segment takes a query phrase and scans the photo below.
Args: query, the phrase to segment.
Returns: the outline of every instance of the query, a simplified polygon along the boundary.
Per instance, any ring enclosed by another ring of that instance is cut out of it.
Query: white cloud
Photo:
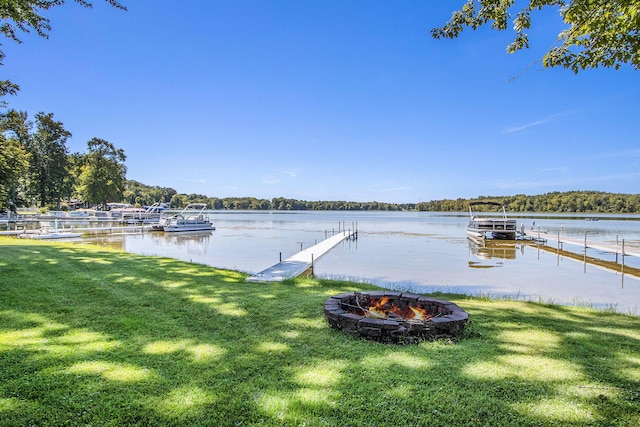
[[[569,112],[563,112],[554,114],[545,118],[518,126],[509,127],[502,133],[507,134],[518,132],[534,127],[546,124],[555,121],[560,117],[569,114]]]
[[[530,123],[523,125],[520,126],[507,128],[504,132],[504,134],[508,134],[518,132],[523,130],[541,125],[549,122],[553,120],[549,119],[544,119],[546,120],[541,120]]]

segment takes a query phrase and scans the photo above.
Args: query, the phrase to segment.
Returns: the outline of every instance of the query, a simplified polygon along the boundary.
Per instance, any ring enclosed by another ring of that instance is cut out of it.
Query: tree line
[[[468,210],[469,201],[493,201],[503,204],[509,212],[536,212],[601,213],[640,213],[640,194],[626,194],[591,191],[570,191],[568,192],[551,192],[543,194],[530,196],[521,194],[512,196],[500,196],[496,197],[482,196],[472,200],[462,199],[452,200],[448,199],[416,203],[416,211],[451,211],[456,212]]]
[[[521,194],[512,196],[482,196],[472,199],[446,199],[415,203],[403,203],[336,201],[309,201],[278,197],[269,200],[250,197],[230,197],[224,198],[212,197],[200,194],[179,194],[172,188],[151,187],[134,181],[127,181],[126,202],[139,205],[149,205],[155,202],[165,202],[175,209],[183,207],[190,203],[206,203],[209,208],[219,210],[323,210],[346,211],[419,211],[464,212],[469,209],[469,203],[473,201],[493,201],[503,204],[509,212],[625,213],[640,213],[640,194],[627,194],[587,191],[553,192],[530,196]]]
[[[180,194],[171,188],[144,185],[136,181],[127,181],[123,202],[138,206],[148,206],[157,202],[167,204],[174,209],[179,209],[190,203],[206,203],[210,209],[223,210],[322,210],[349,211],[407,211],[415,209],[416,204],[401,204],[378,202],[327,201],[309,201],[278,197],[270,200],[252,197],[228,197],[224,198],[212,197],[200,194]]]

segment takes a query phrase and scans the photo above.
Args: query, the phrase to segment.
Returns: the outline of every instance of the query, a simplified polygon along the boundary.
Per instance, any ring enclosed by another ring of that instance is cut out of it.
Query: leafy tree
[[[146,205],[149,206],[157,202],[168,203],[176,192],[174,189],[155,186],[149,186],[133,180],[128,180],[126,183],[126,189],[124,195],[124,202],[134,205],[142,206]]]
[[[80,197],[77,190],[79,186],[80,178],[85,162],[85,154],[79,153],[73,153],[68,156],[67,160],[69,173],[67,185],[71,190],[71,198],[78,198]]]
[[[208,205],[212,207],[212,209],[223,209],[224,207],[223,200],[216,197],[211,197]],[[267,200],[267,205],[271,205],[270,204]]]
[[[0,80],[0,99],[1,99],[8,95],[16,95],[19,90],[19,85],[15,84],[8,80]],[[5,56],[1,50],[0,52],[0,66],[4,65],[3,64],[3,60]],[[7,105],[7,101],[0,101],[0,107],[4,109]]]
[[[25,196],[37,202],[42,206],[52,203],[59,207],[60,197],[71,195],[71,190],[68,168],[66,142],[71,133],[65,130],[62,123],[54,120],[52,114],[36,113],[36,132],[32,133],[33,123],[29,121],[25,112],[17,112],[12,110],[2,115],[3,149],[3,170],[2,191],[7,204],[16,205],[22,204],[22,197]]]
[[[531,12],[548,7],[557,8],[563,20],[569,27],[558,34],[559,45],[552,48],[544,55],[542,62],[545,67],[561,66],[570,69],[575,73],[582,69],[602,67],[613,67],[618,70],[622,64],[629,64],[636,69],[640,69],[640,0],[529,0],[527,6],[517,12],[512,21],[515,34],[514,41],[506,48],[511,53],[529,47],[529,39],[526,31],[532,26]],[[460,10],[454,12],[450,20],[443,27],[432,29],[432,36],[437,39],[442,38],[456,38],[465,27],[475,29],[490,22],[492,28],[498,30],[506,30],[514,8],[515,0],[468,0]]]
[[[32,135],[27,144],[27,150],[31,156],[29,168],[29,182],[27,193],[31,198],[38,201],[41,207],[53,204],[59,209],[61,197],[70,197],[72,189],[69,185],[69,177],[66,142],[71,133],[64,129],[63,124],[53,119],[53,113],[45,114],[41,112],[36,115],[36,132]]]
[[[182,208],[188,205],[189,204],[189,200],[186,194],[175,194],[171,199],[170,203],[170,207],[173,208]]]
[[[8,208],[13,210],[21,204],[19,198],[20,191],[24,186],[26,181],[25,179],[29,165],[30,156],[26,149],[26,144],[30,136],[31,123],[27,119],[27,114],[23,112],[17,112],[13,110],[4,115],[0,116],[0,209]]]
[[[109,202],[118,201],[122,200],[125,189],[127,168],[124,164],[126,157],[122,149],[116,149],[114,145],[105,140],[97,138],[94,138],[87,142],[88,152],[85,156],[79,180],[79,193],[85,202],[104,205]]]

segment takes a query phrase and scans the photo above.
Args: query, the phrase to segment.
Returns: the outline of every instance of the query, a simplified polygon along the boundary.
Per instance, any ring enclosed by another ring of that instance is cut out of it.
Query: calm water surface
[[[346,241],[334,249],[316,263],[315,274],[320,277],[362,281],[390,288],[426,292],[439,291],[494,296],[567,304],[588,305],[636,314],[640,314],[640,278],[621,272],[621,264],[612,271],[521,242],[500,242],[485,248],[479,248],[466,237],[467,213],[355,212],[228,212],[212,211],[210,215],[217,229],[209,233],[145,233],[92,238],[93,242],[118,247],[132,253],[170,257],[216,267],[256,273],[289,256],[324,239],[327,232],[336,231],[341,227],[359,229],[358,241]],[[586,216],[563,216],[529,215],[518,219],[518,227],[542,229],[555,237],[560,229],[564,235],[583,239],[586,232],[589,240],[612,243],[624,240],[626,246],[640,248],[640,217],[600,216],[598,221],[589,221]],[[616,255],[589,250],[586,254],[615,262]],[[640,268],[640,258],[626,256],[624,266]],[[584,255],[582,247],[565,245],[565,249]],[[555,242],[550,242],[548,247],[555,248]]]

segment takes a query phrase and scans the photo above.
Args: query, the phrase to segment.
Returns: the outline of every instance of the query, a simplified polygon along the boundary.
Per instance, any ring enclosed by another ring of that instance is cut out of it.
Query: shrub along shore
[[[324,301],[334,294],[376,288],[366,284],[305,278],[270,284],[244,282],[245,274],[165,258],[140,256],[89,245],[0,238],[0,425],[101,425],[332,426],[442,425],[474,426],[520,425],[640,426],[640,318],[611,312],[527,302],[490,300],[459,295],[437,295],[456,303],[471,315],[464,334],[457,341],[441,340],[405,346],[381,344],[352,337],[328,327],[323,311]]]

